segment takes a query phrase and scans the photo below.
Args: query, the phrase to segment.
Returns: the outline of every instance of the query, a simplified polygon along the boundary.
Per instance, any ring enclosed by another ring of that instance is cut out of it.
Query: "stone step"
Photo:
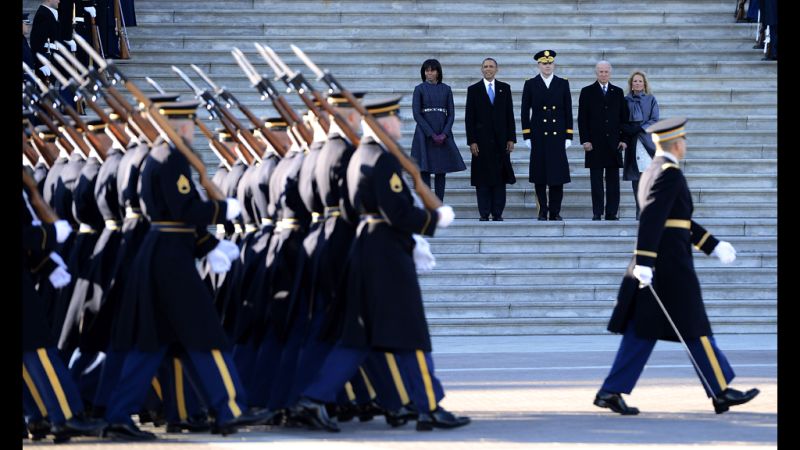
[[[755,218],[760,219],[777,217],[777,204],[766,205],[759,203],[743,203],[728,207],[723,207],[717,204],[695,204],[695,209],[692,216],[701,222],[708,218]],[[576,220],[589,222],[592,215],[591,201],[588,197],[579,205],[573,204],[571,199],[565,198],[562,204],[561,216],[568,221]],[[536,220],[537,212],[535,205],[511,204],[507,203],[503,213],[503,219],[527,219]],[[470,204],[454,205],[458,217],[477,221],[479,215],[475,200]],[[626,220],[635,218],[635,209],[631,193],[630,201],[623,195],[618,216]],[[446,193],[445,198],[447,203],[453,205]]]
[[[430,319],[428,323],[432,335],[443,336],[455,335],[464,336],[509,335],[584,335],[607,334],[608,317],[591,319],[585,318],[560,318],[556,319],[542,318],[496,319],[489,320],[483,319]],[[733,333],[741,334],[777,333],[777,321],[774,317],[738,317],[728,318],[721,316],[712,321],[712,326],[715,334]]]
[[[777,206],[777,189],[692,189],[692,196],[695,207],[705,206],[712,207],[716,205],[723,207],[735,208],[735,205],[743,203],[758,203]],[[535,207],[536,196],[532,186],[523,184],[520,188],[513,187],[507,190],[506,204],[522,204]],[[467,204],[475,202],[475,190],[467,188],[453,188],[445,190],[448,203],[454,206]],[[571,202],[591,203],[591,189],[574,188],[568,184],[564,190],[564,204]],[[635,202],[632,193],[621,200],[621,204],[630,206]]]
[[[468,254],[474,256],[520,254],[533,255],[545,254],[560,255],[566,258],[577,258],[584,254],[626,253],[632,256],[635,245],[635,234],[623,237],[607,237],[588,239],[584,236],[540,237],[535,238],[523,237],[492,236],[472,237],[437,237],[429,240],[431,250],[435,255],[444,254]],[[717,237],[729,241],[736,249],[738,253],[752,253],[777,252],[777,241],[774,236],[729,236],[717,235]],[[445,274],[437,269],[425,276]],[[587,224],[591,224],[591,219],[583,219]],[[463,208],[456,208],[457,214]]]
[[[728,189],[751,188],[777,188],[777,175],[756,175],[750,174],[740,175],[732,173],[730,174],[685,174],[691,189],[714,188]],[[446,174],[446,193],[452,188],[459,188],[474,189],[470,184],[470,175],[469,171]],[[590,183],[588,169],[582,169],[578,172],[570,174],[572,181],[566,185],[566,189],[589,189]],[[532,188],[532,184],[528,180],[527,168],[523,171],[516,172],[518,183],[507,187],[521,189]],[[621,180],[621,193],[629,190],[631,184],[627,181]]]
[[[401,38],[413,36],[422,36],[476,39],[496,36],[496,29],[487,27],[480,15],[456,15],[446,22],[427,23],[422,15],[392,17],[391,27],[379,22],[363,23],[352,22],[319,23],[310,28],[292,21],[290,16],[263,15],[261,22],[248,27],[232,28],[225,23],[215,23],[139,21],[139,26],[130,30],[129,37],[156,36],[199,36],[220,34],[222,29],[227,36],[242,36],[246,39],[269,38],[289,34],[299,36],[393,36]],[[654,32],[652,24],[605,25],[577,22],[571,25],[547,23],[532,27],[527,23],[508,23],[503,26],[505,38],[523,38],[541,41],[557,36],[561,39],[570,38],[650,38]],[[742,39],[748,39],[754,36],[753,27],[739,24],[671,24],[659,26],[659,33],[685,39],[713,39],[738,37]],[[150,20],[150,14],[143,17]]]
[[[631,220],[588,222],[579,220],[553,221],[542,222],[528,219],[509,219],[502,222],[493,222],[483,223],[477,222],[473,219],[458,218],[447,228],[437,228],[434,240],[444,237],[459,238],[470,238],[481,237],[487,234],[486,226],[491,226],[490,235],[497,237],[588,237],[602,238],[613,237],[636,236],[638,225],[637,221]],[[771,219],[711,218],[703,220],[701,224],[707,229],[718,236],[750,236],[777,237],[777,219]]]
[[[680,162],[681,169],[685,175],[716,173],[744,173],[766,175],[777,175],[777,160],[768,158],[748,159],[706,159],[696,158],[684,160]],[[511,162],[518,180],[523,176],[527,177],[528,172],[530,151],[525,146],[518,143],[515,148]],[[584,168],[584,160],[581,149],[573,146],[568,151],[567,155],[570,166],[570,173],[580,173],[583,169],[588,173],[588,169]],[[470,169],[470,158],[464,158],[468,174]],[[697,129],[693,132],[688,133],[693,142]],[[577,136],[572,142],[578,142]],[[687,151],[691,153],[691,148]]]
[[[481,269],[497,270],[506,269],[574,269],[595,268],[624,269],[631,262],[631,253],[598,253],[594,254],[575,256],[571,257],[567,254],[538,254],[534,257],[514,253],[483,255],[478,258],[470,254],[435,254],[436,260],[436,269],[448,270]],[[735,268],[777,268],[777,253],[737,253],[737,259],[728,267]],[[718,268],[721,264],[717,258],[707,258],[699,255],[694,260],[695,267],[710,268]]]
[[[482,319],[490,320],[501,319],[552,319],[557,320],[566,318],[573,319],[609,319],[614,309],[614,303],[597,301],[595,302],[570,302],[559,306],[546,302],[526,302],[496,305],[487,305],[483,303],[471,302],[455,302],[444,304],[425,304],[426,317],[431,321],[435,320]],[[713,325],[717,318],[775,318],[777,313],[777,301],[754,301],[750,300],[724,301],[709,301],[704,301],[707,314]]]
[[[488,289],[481,285],[469,284],[448,286],[444,285],[430,285],[422,286],[423,298],[426,306],[444,304],[451,302],[479,301],[485,304],[504,304],[530,301],[534,299],[538,302],[551,302],[557,305],[567,302],[571,304],[580,304],[584,302],[601,301],[612,302],[616,301],[624,270],[619,271],[618,278],[607,284],[586,285],[566,284],[554,289],[552,285],[511,285],[498,286]],[[703,301],[732,301],[742,299],[748,299],[752,301],[775,301],[777,297],[777,285],[747,282],[734,284],[706,282],[702,286]]]

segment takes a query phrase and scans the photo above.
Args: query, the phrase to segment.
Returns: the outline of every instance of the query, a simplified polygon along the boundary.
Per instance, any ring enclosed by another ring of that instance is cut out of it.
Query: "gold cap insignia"
[[[178,180],[177,182],[177,186],[178,190],[181,194],[187,194],[191,191],[191,187],[190,183],[188,179],[185,175],[181,175]]]
[[[389,181],[391,190],[396,193],[398,193],[402,191],[403,190],[403,186],[402,181],[398,174],[397,173],[393,173],[393,174]]]

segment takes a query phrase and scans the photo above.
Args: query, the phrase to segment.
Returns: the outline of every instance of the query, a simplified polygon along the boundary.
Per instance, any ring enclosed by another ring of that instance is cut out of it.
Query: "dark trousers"
[[[638,200],[638,194],[639,179],[636,179],[631,181],[634,197],[636,205],[636,218],[638,221],[640,213],[640,208]]]
[[[193,365],[188,371],[197,374],[197,379],[210,407],[214,409],[217,423],[224,424],[241,415],[246,403],[246,395],[232,360],[230,352],[217,350],[209,351],[186,351],[186,357],[180,358],[184,366]],[[151,385],[151,380],[158,370],[167,353],[167,347],[163,346],[159,350],[152,352],[144,352],[136,350],[127,351],[118,384],[112,392],[106,414],[106,420],[110,423],[131,423],[130,415],[138,411]]]
[[[506,184],[499,184],[494,186],[476,186],[477,199],[479,214],[481,218],[488,218],[490,214],[495,218],[501,217],[506,203]]]
[[[60,425],[74,416],[82,414],[84,409],[80,394],[66,366],[54,346],[23,352],[22,356],[23,370],[23,380],[41,415],[43,409],[47,411],[47,416],[51,424]]]
[[[435,183],[434,190],[437,197],[443,202],[445,189],[445,185],[446,173],[436,173],[434,183]],[[431,185],[431,172],[421,172],[421,177],[424,183],[430,187]]]
[[[619,168],[610,167],[604,168],[590,168],[590,176],[593,216],[601,216],[605,208],[605,218],[618,216],[620,197],[620,179]],[[603,179],[605,171],[605,206],[604,203],[604,188]]]
[[[549,218],[552,219],[560,215],[561,204],[563,197],[563,185],[553,185],[549,186],[549,202],[547,196],[547,190],[548,186],[544,184],[536,184],[534,185],[537,198],[538,216],[541,217],[545,217],[549,214]]]
[[[601,389],[608,392],[630,394],[642,372],[649,357],[657,341],[656,339],[638,337],[634,332],[633,320],[628,325],[622,339],[614,362],[609,374],[605,380]],[[718,394],[723,391],[735,376],[734,372],[723,353],[717,346],[712,335],[685,339],[690,351],[714,393]],[[705,384],[701,382],[710,398],[711,394]]]

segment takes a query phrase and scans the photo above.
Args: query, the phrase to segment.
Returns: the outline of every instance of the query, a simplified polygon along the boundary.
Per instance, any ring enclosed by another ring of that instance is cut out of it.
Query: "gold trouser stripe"
[[[40,394],[23,362],[22,368],[23,374],[23,379],[30,392],[39,411],[42,417],[47,417],[47,411]]]
[[[349,382],[350,381],[346,382],[344,386],[347,396],[350,401],[355,401],[356,399],[351,383]]]
[[[362,367],[359,367],[359,370],[362,377],[364,381],[366,386],[371,400],[374,400],[376,397],[376,393],[368,377]]]
[[[436,409],[436,401],[431,379],[424,353],[420,350],[417,350],[416,353],[417,359],[420,369],[425,389],[429,404],[429,410],[432,411]]]
[[[696,246],[698,249],[702,248],[703,245],[710,236],[710,232],[706,232]]]
[[[643,250],[638,250],[638,249],[634,251],[635,255],[639,255],[651,257],[655,258],[657,257],[657,253]]]
[[[426,209],[425,211],[427,216],[426,221],[420,232],[421,235],[424,235],[425,232],[430,223],[431,219],[431,213],[430,211]]]
[[[401,376],[394,356],[393,354],[386,352],[385,355],[387,362],[393,381],[398,392],[400,398],[403,405],[408,404],[410,400],[406,390]]]
[[[61,385],[60,381],[50,360],[45,348],[37,348],[37,353],[51,385],[55,393],[60,407],[61,407],[65,420],[71,419],[73,415],[71,409]]]
[[[186,405],[185,401],[184,392],[183,373],[181,361],[177,358],[173,358],[174,375],[175,379],[176,400],[178,412],[180,420],[184,421],[187,420],[188,416],[186,409]]]
[[[700,339],[716,378],[718,383],[721,390],[725,390],[727,388],[727,384],[718,361],[708,337],[704,336],[701,336]]]
[[[668,219],[665,224],[665,227],[679,228],[684,229],[691,229],[691,220],[675,219]]]
[[[153,388],[157,396],[160,400],[163,400],[163,396],[161,387],[160,383],[156,377],[153,377],[151,381],[151,385]]]
[[[46,248],[47,234],[45,227],[42,226],[41,228],[43,236],[42,241],[41,249],[43,250]]]
[[[236,391],[226,364],[219,350],[212,350],[211,352],[220,372],[229,398],[228,405],[234,417],[238,417],[241,415],[241,411],[236,402]]]

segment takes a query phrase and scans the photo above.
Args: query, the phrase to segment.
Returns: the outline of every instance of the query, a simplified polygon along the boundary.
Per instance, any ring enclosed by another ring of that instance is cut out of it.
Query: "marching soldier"
[[[566,151],[571,144],[573,123],[571,95],[568,81],[553,74],[556,52],[552,50],[542,50],[533,57],[537,62],[540,74],[526,81],[523,88],[521,114],[523,138],[530,151],[529,181],[534,184],[537,197],[538,215],[537,219],[541,221],[548,220],[562,220],[560,212],[563,195],[563,185],[571,181]],[[549,202],[546,191],[549,186]]]
[[[340,338],[326,359],[313,382],[303,391],[296,413],[317,428],[339,432],[338,425],[328,417],[323,403],[333,403],[340,388],[356,374],[359,366],[372,351],[390,348],[410,376],[409,383],[414,404],[419,408],[417,430],[429,430],[435,427],[451,428],[466,425],[470,420],[465,417],[457,417],[438,406],[433,380],[430,339],[413,257],[415,241],[411,234],[416,233],[432,236],[437,226],[447,227],[455,217],[450,206],[443,206],[432,212],[414,206],[410,190],[400,175],[401,167],[396,157],[386,151],[367,124],[363,124],[364,137],[349,163],[347,173],[347,184],[349,200],[360,214],[360,221],[349,259],[346,278],[346,305]],[[400,97],[374,102],[366,107],[393,140],[401,138],[401,124],[398,115]],[[392,271],[381,270],[390,266]]]
[[[214,271],[224,271],[230,268],[230,259],[239,252],[235,245],[225,241],[218,241],[205,230],[208,224],[233,219],[239,212],[239,203],[234,199],[203,201],[190,179],[191,175],[187,158],[171,145],[163,144],[154,147],[143,163],[139,189],[143,212],[151,222],[150,228],[130,269],[129,284],[118,314],[127,320],[117,322],[114,332],[114,349],[127,351],[118,382],[111,395],[106,415],[109,425],[105,432],[108,437],[129,440],[152,440],[156,435],[138,429],[130,418],[140,404],[171,344],[179,344],[181,361],[192,364],[216,417],[215,430],[223,435],[235,432],[239,426],[257,422],[261,417],[243,414],[246,396],[231,358],[228,341],[221,327],[210,294],[203,284],[195,267],[194,259],[208,253]],[[189,145],[192,141],[194,125],[192,121],[198,102],[177,102],[160,105],[160,113],[171,118],[170,123]]]
[[[732,406],[749,402],[759,393],[758,388],[743,392],[728,387],[735,375],[724,354],[716,345],[702,299],[699,282],[693,267],[692,245],[707,254],[718,257],[724,265],[735,261],[736,253],[731,243],[718,240],[692,219],[693,205],[687,182],[678,164],[686,153],[686,118],[679,117],[659,121],[647,129],[656,144],[656,156],[641,177],[638,194],[641,211],[635,252],[619,290],[618,299],[608,326],[609,331],[624,334],[613,365],[594,401],[595,405],[625,415],[638,415],[639,410],[626,404],[620,394],[631,394],[657,340],[684,341],[697,365],[697,370],[717,414],[725,412]],[[643,286],[651,286],[657,294],[657,299]],[[672,321],[681,334],[677,335],[671,326]],[[669,318],[662,311],[660,302],[668,312]]]

